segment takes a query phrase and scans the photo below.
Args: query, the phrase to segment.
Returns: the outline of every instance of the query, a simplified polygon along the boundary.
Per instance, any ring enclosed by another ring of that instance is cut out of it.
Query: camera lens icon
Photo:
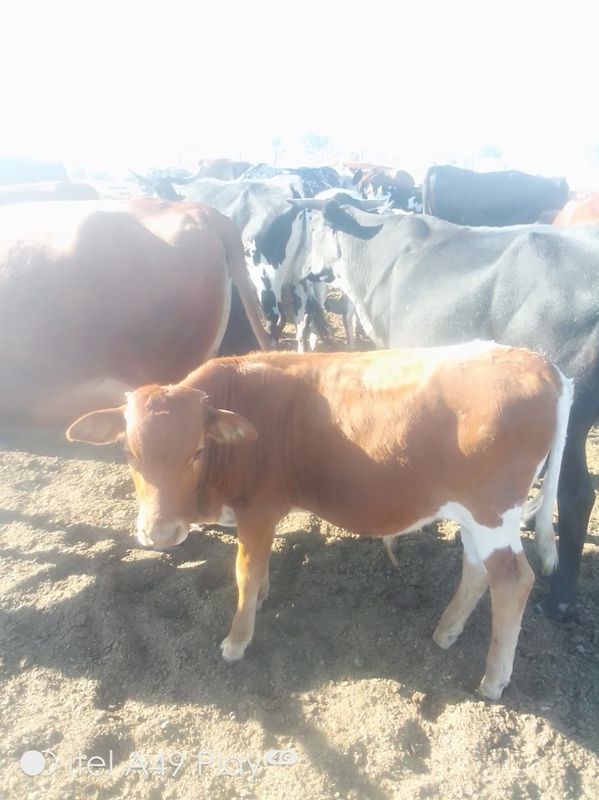
[[[49,775],[55,771],[56,767],[56,756],[49,750],[40,751],[34,750],[28,750],[23,753],[20,759],[20,766],[23,773],[32,777],[44,774]]]

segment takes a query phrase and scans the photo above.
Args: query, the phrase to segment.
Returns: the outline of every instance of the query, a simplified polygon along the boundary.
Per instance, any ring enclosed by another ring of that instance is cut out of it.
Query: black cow
[[[142,175],[131,170],[131,172],[142,190],[147,196],[151,196],[170,201],[181,200],[185,197],[176,191],[173,186],[174,183],[180,182],[167,171],[155,170],[146,175]]]
[[[543,604],[546,613],[553,618],[565,619],[575,602],[577,578],[586,531],[595,496],[586,464],[585,447],[588,432],[599,416],[599,227],[561,229],[540,225],[498,228],[465,228],[427,216],[406,215],[381,217],[329,201],[312,221],[313,245],[306,267],[330,264],[339,284],[353,302],[366,332],[379,347],[397,347],[450,345],[478,338],[535,350],[559,366],[566,376],[574,378],[575,391],[558,492],[559,528],[559,564],[553,576],[550,591]],[[463,391],[469,391],[466,376]]]
[[[429,167],[423,182],[423,212],[457,224],[479,226],[505,226],[537,222],[543,212],[561,209],[569,198],[569,186],[564,178],[548,178],[536,176],[513,170],[497,172],[480,173],[447,165]]]

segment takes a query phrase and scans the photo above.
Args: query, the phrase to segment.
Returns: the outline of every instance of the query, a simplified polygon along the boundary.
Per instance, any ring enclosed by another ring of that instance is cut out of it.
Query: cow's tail
[[[568,424],[574,389],[572,380],[567,378],[556,368],[561,381],[562,391],[557,404],[557,417],[555,434],[547,462],[547,468],[541,489],[538,493],[527,505],[525,513],[528,517],[535,516],[535,541],[542,565],[542,573],[548,575],[556,568],[558,559],[553,521],[553,511],[557,496],[559,478],[563,453],[567,435]]]
[[[221,224],[221,236],[225,250],[225,254],[229,271],[234,284],[238,291],[240,299],[254,334],[262,350],[266,351],[273,349],[273,343],[263,325],[257,293],[248,273],[242,242],[236,227],[231,221],[226,218],[226,223]]]

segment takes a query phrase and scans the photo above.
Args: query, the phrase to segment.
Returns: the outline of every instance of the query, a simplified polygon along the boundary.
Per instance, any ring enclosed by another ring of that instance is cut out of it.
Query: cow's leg
[[[304,284],[302,282],[291,285],[290,290],[293,306],[293,316],[296,332],[297,353],[301,353],[305,352],[311,326],[311,322],[307,307],[308,294]]]
[[[356,315],[355,308],[353,302],[348,298],[342,314],[342,318],[346,336],[347,346],[350,351],[355,350],[355,337],[354,330]]]
[[[263,578],[259,588],[257,600],[257,611],[261,610],[263,603],[267,599],[269,592],[270,588],[269,569],[269,561],[267,561],[266,566],[266,572]]]
[[[244,652],[253,637],[258,600],[260,592],[268,587],[268,565],[274,533],[274,525],[266,527],[257,526],[249,528],[240,524],[236,568],[236,575],[238,590],[238,604],[229,635],[221,644],[222,654],[225,661],[232,663],[243,658]]]
[[[335,340],[327,320],[325,313],[325,303],[328,291],[328,285],[320,281],[314,282],[310,281],[308,292],[307,309],[314,328],[316,332],[310,335],[310,349],[314,351],[319,336],[327,349],[334,348]]]
[[[492,613],[492,633],[491,644],[487,655],[486,670],[479,688],[480,694],[491,700],[498,700],[511,678],[514,656],[525,606],[534,582],[534,574],[527,561],[523,551],[516,552],[509,546],[492,552],[484,562],[490,585]]]
[[[319,335],[325,345],[329,346],[334,341],[324,313],[324,302],[326,298],[327,287],[325,283],[311,281],[304,278],[297,287],[302,290],[297,294],[301,298],[302,306],[299,310],[296,325],[298,332],[298,351],[299,349],[299,339],[302,338],[304,346],[311,351],[315,350]]]
[[[433,634],[433,640],[443,649],[449,648],[457,639],[462,632],[467,621],[488,586],[489,582],[486,570],[482,562],[473,554],[474,548],[470,541],[467,552],[465,545],[463,556],[462,575],[457,591],[445,610]],[[463,540],[471,535],[462,527],[461,535]]]
[[[468,530],[462,529],[462,540],[464,548],[464,572],[461,586],[443,616],[435,633],[435,640],[442,646],[449,646],[451,635],[457,633],[483,593],[488,580],[491,593],[492,623],[492,636],[486,664],[486,672],[478,689],[485,698],[498,700],[509,681],[524,608],[534,581],[534,575],[523,552],[519,529],[522,507],[516,507],[504,513],[502,525],[496,529],[478,525],[471,519],[468,523]]]
[[[584,424],[575,415],[574,407],[571,413],[571,420],[563,456],[558,491],[558,529],[559,533],[558,564],[552,578],[550,591],[543,603],[543,610],[548,617],[560,620],[565,619],[576,600],[578,575],[589,519],[595,500],[595,494],[587,467],[585,449],[587,434],[593,420]]]

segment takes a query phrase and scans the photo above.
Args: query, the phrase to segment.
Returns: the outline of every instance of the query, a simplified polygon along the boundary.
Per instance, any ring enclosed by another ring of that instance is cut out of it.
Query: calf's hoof
[[[484,698],[491,701],[500,701],[504,688],[508,685],[509,681],[500,682],[498,681],[493,681],[484,676],[478,690],[479,694]]]
[[[443,649],[447,649],[456,642],[460,634],[455,632],[449,631],[440,631],[438,627],[433,634],[433,639],[436,644]]]
[[[267,598],[268,595],[266,595],[262,597],[258,597],[256,604],[256,612],[257,612],[261,611],[264,602]]]
[[[245,649],[249,643],[238,644],[231,641],[229,636],[221,644],[222,658],[229,664],[233,664],[241,660],[244,656]]]

